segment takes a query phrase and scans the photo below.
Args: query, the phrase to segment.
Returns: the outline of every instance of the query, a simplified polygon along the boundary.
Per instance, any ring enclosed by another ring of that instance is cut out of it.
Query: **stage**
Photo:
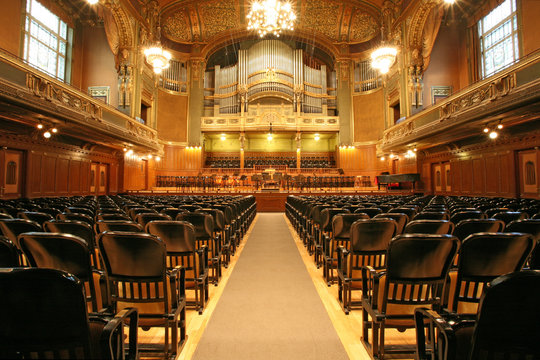
[[[193,191],[185,191],[172,187],[167,188],[163,187],[157,187],[150,190],[141,190],[127,191],[131,195],[220,195],[251,195],[255,196],[257,205],[257,211],[262,212],[285,212],[285,203],[288,195],[311,195],[315,196],[346,195],[411,195],[417,193],[409,189],[403,190],[378,190],[377,187],[361,188],[325,189],[310,189],[302,191],[281,189],[272,191],[258,190],[246,186],[246,187],[231,188],[214,191],[200,191],[200,189],[193,189]]]

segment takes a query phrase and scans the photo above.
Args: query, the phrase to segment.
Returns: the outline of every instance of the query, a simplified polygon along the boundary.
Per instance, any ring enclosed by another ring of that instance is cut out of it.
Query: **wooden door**
[[[98,181],[99,164],[96,163],[92,163],[90,169],[90,193],[93,194],[97,194],[98,185],[97,187]]]
[[[534,150],[519,151],[519,183],[519,195],[523,197],[537,197],[540,193],[540,183],[538,179],[539,162],[540,152],[539,150],[533,149]]]
[[[101,164],[99,165],[98,186],[98,195],[106,195],[108,191],[108,164]]]
[[[5,199],[10,199],[23,197],[23,184],[24,175],[23,177],[24,159],[22,151],[7,149],[2,149],[0,152],[0,198]]]

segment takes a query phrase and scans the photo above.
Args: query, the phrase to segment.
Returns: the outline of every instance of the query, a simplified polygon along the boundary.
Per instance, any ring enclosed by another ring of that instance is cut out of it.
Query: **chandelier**
[[[247,16],[248,22],[248,30],[256,30],[261,38],[270,33],[277,37],[279,37],[282,30],[293,30],[295,20],[297,19],[290,3],[277,0],[257,0],[252,3],[250,12]]]
[[[382,46],[374,50],[372,54],[371,53],[372,62],[371,64],[373,68],[378,69],[382,74],[386,74],[394,63],[397,55],[397,49],[394,47],[386,46]]]
[[[144,50],[145,57],[147,62],[152,66],[155,73],[160,74],[161,72],[169,67],[169,62],[172,57],[170,52],[162,48],[159,41],[156,45],[151,47]]]

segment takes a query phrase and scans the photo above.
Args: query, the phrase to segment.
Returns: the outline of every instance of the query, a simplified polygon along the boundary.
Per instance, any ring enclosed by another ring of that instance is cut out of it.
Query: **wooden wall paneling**
[[[421,180],[421,184],[423,188],[425,193],[432,194],[432,190],[433,188],[431,182],[431,164],[426,162],[422,164]]]
[[[108,193],[111,194],[117,194],[118,192],[118,164],[114,163],[111,163],[109,167],[109,186]]]
[[[68,195],[69,173],[69,159],[59,157],[56,161],[56,186],[55,191],[56,195],[64,195],[62,196]]]
[[[56,174],[57,158],[48,154],[44,154],[42,160],[41,174],[42,184],[42,192],[43,196],[54,196],[56,189]]]
[[[500,194],[500,186],[501,176],[499,158],[497,154],[494,155],[486,154],[484,159],[485,159],[486,178],[485,185],[485,193],[489,196],[496,196]]]
[[[513,165],[514,152],[508,152],[505,154],[500,154],[496,157],[498,162],[500,171],[499,176],[499,193],[509,196],[514,196],[512,186],[514,175],[516,174],[516,170]]]
[[[461,168],[461,180],[462,188],[461,190],[463,194],[471,194],[473,191],[473,163],[472,159],[468,158],[467,159],[463,159],[461,162],[462,167]]]
[[[97,185],[98,181],[97,179],[98,175],[99,165],[95,163],[92,163],[90,169],[90,174],[89,181],[90,179],[89,186],[89,190],[91,194],[96,194],[97,192]]]
[[[80,192],[81,190],[81,161],[75,160],[71,160],[69,166],[69,191],[70,195],[76,194]]]
[[[30,175],[28,185],[29,192],[29,196],[32,197],[39,196],[42,191],[41,171],[42,161],[42,155],[37,153],[31,152],[29,158],[29,166],[30,170],[29,175]]]
[[[80,172],[81,174],[81,178],[80,193],[83,194],[90,194],[90,176],[91,162],[87,161],[82,161],[81,164],[81,168]]]
[[[473,159],[473,193],[480,195],[485,194],[485,171],[484,158],[481,157]]]
[[[452,194],[458,194],[462,191],[461,180],[462,180],[461,173],[461,161],[460,161],[456,159],[450,161],[451,166],[452,188]]]

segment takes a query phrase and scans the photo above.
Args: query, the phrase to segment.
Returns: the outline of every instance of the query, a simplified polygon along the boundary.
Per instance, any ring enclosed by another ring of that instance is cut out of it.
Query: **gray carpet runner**
[[[335,330],[301,258],[282,213],[261,213],[258,218],[255,225],[194,354],[193,359],[203,360],[218,359],[348,359],[346,352]]]

